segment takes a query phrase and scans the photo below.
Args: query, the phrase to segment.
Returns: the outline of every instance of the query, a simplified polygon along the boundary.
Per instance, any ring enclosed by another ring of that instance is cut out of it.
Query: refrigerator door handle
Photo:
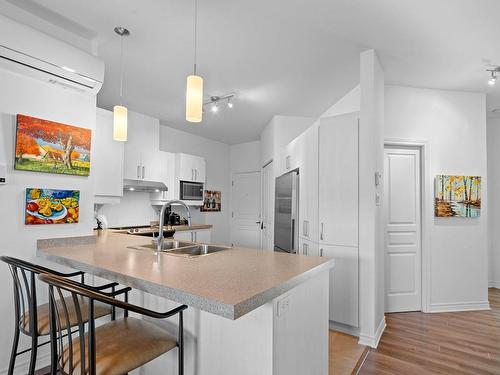
[[[294,253],[295,247],[295,219],[292,219],[291,222],[291,252]]]

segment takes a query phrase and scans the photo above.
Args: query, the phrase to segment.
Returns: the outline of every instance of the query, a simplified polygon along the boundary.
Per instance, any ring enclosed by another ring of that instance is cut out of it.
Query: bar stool
[[[15,323],[14,337],[8,371],[8,375],[13,375],[16,357],[31,351],[29,370],[28,374],[32,375],[35,371],[38,348],[49,343],[48,341],[38,344],[39,337],[46,336],[50,333],[49,303],[37,305],[36,274],[50,274],[65,278],[80,276],[83,285],[85,273],[80,271],[69,273],[63,273],[16,258],[1,255],[0,260],[8,264],[13,279],[14,291]],[[67,299],[63,301],[57,301],[58,305],[67,307],[68,319],[63,323],[65,327],[70,329],[79,324],[77,308],[72,299]],[[115,311],[107,305],[99,303],[94,305],[94,317],[98,318],[111,314],[114,320]],[[111,289],[110,297],[129,292],[130,288],[114,291],[118,283],[112,283],[96,287],[86,286],[93,290],[100,291]],[[18,352],[20,332],[31,338],[31,347]],[[84,308],[80,321],[85,322],[89,321],[88,308]],[[79,301],[83,307],[86,301]]]
[[[183,375],[184,368],[183,355],[183,312],[188,306],[183,305],[164,313],[153,311],[122,301],[112,298],[101,292],[91,289],[84,285],[72,280],[48,274],[40,274],[39,279],[49,285],[51,353],[51,374],[55,375],[59,370],[62,374],[73,375],[118,375],[125,374],[149,362],[159,356],[173,349],[178,346],[178,374]],[[123,318],[95,327],[95,303],[103,303],[145,316],[160,319],[171,317],[178,314],[178,322],[179,326],[177,338],[173,337],[163,329],[151,322],[131,317],[126,314]],[[68,320],[68,310],[65,305],[65,296],[69,296],[74,302],[76,309],[78,321],[78,337],[73,338],[73,333],[64,322]],[[88,309],[88,329],[85,333],[83,321],[84,309]],[[88,301],[86,306],[79,305],[82,298]]]

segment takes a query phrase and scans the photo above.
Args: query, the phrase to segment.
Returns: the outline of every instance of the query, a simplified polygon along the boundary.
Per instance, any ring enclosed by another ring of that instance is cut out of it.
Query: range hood
[[[123,188],[124,191],[142,192],[157,193],[161,192],[168,191],[168,187],[164,183],[155,181],[136,180],[128,179],[124,179]]]

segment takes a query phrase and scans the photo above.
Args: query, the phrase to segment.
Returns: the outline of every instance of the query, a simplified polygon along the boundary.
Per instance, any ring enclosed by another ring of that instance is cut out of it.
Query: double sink
[[[163,240],[160,252],[165,254],[172,255],[187,257],[195,257],[212,254],[218,252],[229,249],[230,247],[219,246],[195,243],[193,242],[185,242],[174,240]],[[152,241],[154,242],[145,245],[129,246],[129,248],[139,250],[153,251],[157,251],[157,246],[156,241]]]

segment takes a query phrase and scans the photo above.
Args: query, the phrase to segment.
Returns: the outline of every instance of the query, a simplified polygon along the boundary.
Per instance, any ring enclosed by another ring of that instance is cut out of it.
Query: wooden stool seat
[[[96,368],[96,374],[103,375],[121,375],[139,367],[174,348],[178,345],[177,340],[170,335],[163,329],[152,323],[134,318],[129,317],[107,323],[95,328],[96,356],[95,360]],[[72,369],[70,369],[69,357],[69,342],[64,346],[61,366],[66,374],[81,375],[81,365],[80,338],[72,340]],[[88,366],[88,335],[85,333],[85,351],[86,369]]]
[[[38,335],[43,336],[48,335],[50,331],[49,308],[49,303],[45,303],[37,306],[37,321]],[[70,296],[64,298],[68,313],[69,326],[74,328],[78,323],[78,319],[74,303],[72,297]],[[111,306],[101,303],[95,303],[94,310],[95,318],[99,318],[111,314]],[[88,300],[78,296],[78,301],[80,306],[82,319],[85,323],[89,318],[89,313]],[[21,329],[27,334],[29,334],[29,321],[30,316],[28,311],[21,315]],[[67,323],[66,319],[61,319],[61,329],[67,329]],[[63,305],[59,299],[57,303],[59,309],[63,309]]]

